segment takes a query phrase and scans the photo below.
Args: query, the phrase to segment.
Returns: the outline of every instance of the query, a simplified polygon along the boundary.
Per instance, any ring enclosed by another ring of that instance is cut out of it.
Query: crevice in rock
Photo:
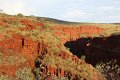
[[[37,50],[39,56],[40,53],[40,43],[38,43],[38,49]]]
[[[22,49],[24,46],[24,38],[22,38]]]
[[[86,50],[86,46],[89,42],[90,38],[82,38],[78,39],[74,41],[69,41],[64,44],[64,46],[68,48],[70,51],[71,52],[79,58],[84,54],[85,54]]]
[[[113,35],[109,37],[102,37],[86,38],[80,38],[74,41],[69,41],[64,44],[65,47],[69,48],[69,49],[72,53],[80,58],[81,58],[81,56],[85,55],[85,61],[88,63],[92,64],[94,66],[98,63],[102,61],[103,62],[107,62],[111,60],[111,59],[115,59],[119,62],[117,63],[120,64],[120,57],[119,59],[120,55],[120,35]]]

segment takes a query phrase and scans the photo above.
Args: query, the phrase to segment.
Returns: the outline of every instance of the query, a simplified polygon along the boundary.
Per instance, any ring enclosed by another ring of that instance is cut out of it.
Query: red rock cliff
[[[54,34],[55,36],[59,37],[63,44],[64,43],[67,41],[73,41],[80,38],[84,36],[85,37],[90,37],[98,35],[103,31],[105,30],[103,29],[98,27],[92,26],[86,26],[72,27],[58,26],[54,26],[56,27],[51,27],[56,30]],[[64,37],[65,36],[67,37]]]

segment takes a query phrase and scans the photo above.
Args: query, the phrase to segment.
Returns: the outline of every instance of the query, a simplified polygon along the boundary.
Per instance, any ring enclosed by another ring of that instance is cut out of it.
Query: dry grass
[[[32,72],[30,68],[25,68],[18,70],[16,73],[16,77],[20,79],[21,80],[33,80],[33,76]]]
[[[10,55],[7,56],[2,53],[0,53],[0,64],[13,65],[17,63],[17,64],[24,63],[26,60],[24,57],[18,54],[14,54]]]

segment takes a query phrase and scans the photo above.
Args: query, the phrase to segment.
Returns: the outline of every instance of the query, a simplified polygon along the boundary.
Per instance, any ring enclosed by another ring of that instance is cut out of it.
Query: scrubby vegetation
[[[21,79],[22,80],[33,80],[33,76],[32,72],[30,68],[25,68],[18,70],[16,73],[17,78]]]
[[[111,61],[104,63],[102,62],[97,64],[96,68],[102,73],[107,80],[120,80],[120,66],[118,65],[116,60],[114,59],[111,60]]]
[[[26,61],[24,57],[23,56],[18,54],[19,55],[14,54],[10,55],[6,55],[2,53],[0,53],[0,63],[8,65],[13,65],[17,63],[20,63],[18,64],[23,63]]]

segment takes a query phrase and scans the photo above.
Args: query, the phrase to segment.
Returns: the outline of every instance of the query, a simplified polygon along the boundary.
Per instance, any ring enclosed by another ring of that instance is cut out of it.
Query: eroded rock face
[[[22,36],[18,34],[15,34],[11,37],[13,38],[4,38],[4,40],[0,41],[0,51],[3,55],[4,53],[4,56],[9,56],[14,55],[14,54],[19,56],[21,55],[25,58],[25,62],[21,63],[14,63],[14,66],[13,64],[9,65],[7,64],[3,65],[4,63],[1,65],[0,63],[0,72],[2,73],[4,72],[7,76],[7,74],[10,75],[15,75],[17,70],[20,68],[28,67],[33,68],[34,66],[34,62],[38,55],[39,55],[44,52],[44,51],[46,47],[42,41],[41,42],[33,41],[31,38],[27,37],[22,37]],[[18,65],[20,66],[17,66]]]
[[[32,30],[37,28],[43,26],[43,23],[30,20],[24,19],[20,19],[20,22],[21,24],[26,26],[27,27],[23,30]]]
[[[78,80],[82,79],[89,80],[105,80],[101,74],[90,65],[88,65],[84,62],[80,62],[78,57],[74,55],[72,58],[73,62],[73,63],[77,63],[79,65],[77,65],[75,70],[74,71],[68,70],[66,70],[61,67],[62,65],[62,63],[59,63],[59,65],[46,64],[43,62],[41,61],[44,61],[44,57],[48,55],[46,52],[44,53],[40,56],[39,57],[37,61],[36,62],[35,61],[36,65],[33,71],[33,72],[35,75],[36,79],[41,80],[41,79],[46,80],[60,79],[65,78],[63,79],[74,80]],[[88,76],[87,71],[83,71],[87,66],[91,71],[89,74],[93,76]],[[67,64],[66,66],[63,66],[67,68]],[[76,71],[77,68],[78,74]],[[79,75],[79,71],[81,72]],[[62,59],[65,60],[67,59]],[[57,78],[54,77],[56,76]],[[82,68],[83,67],[85,68]],[[91,73],[92,71],[92,74]]]
[[[19,18],[18,19],[14,17],[13,18],[1,17],[0,20],[0,25],[5,28],[9,26],[9,24],[18,24],[25,25],[25,28],[20,29],[23,30],[32,30],[38,28],[38,27],[42,27],[43,25],[43,23],[41,22],[39,22],[32,20],[27,19]]]
[[[9,53],[8,50],[11,50],[16,53],[20,53],[22,49],[22,39],[21,35],[14,34],[13,37],[14,38],[4,38],[4,40],[0,41],[0,47],[1,47],[0,51],[5,54]],[[5,36],[4,35],[4,37],[5,37]]]
[[[49,53],[47,52],[47,48],[45,52],[44,50],[43,54],[42,52],[38,59],[35,63],[36,64],[34,70],[33,71],[35,75],[36,78],[41,79],[45,79],[46,80],[51,79],[52,80],[54,76],[55,78],[55,76],[59,78],[60,78],[64,77],[68,79],[77,80],[78,80],[78,78],[77,74],[70,71],[67,71],[61,68],[61,62],[59,65],[53,66],[52,64],[50,65],[46,64],[42,62],[47,54],[48,57]],[[59,56],[64,59],[72,57],[69,55],[68,56],[66,52],[66,55],[65,52],[62,52],[61,55],[55,55],[53,56],[59,57]],[[77,56],[73,56],[73,58],[72,58],[74,62],[78,62],[78,57]],[[38,69],[37,71],[35,70]]]
[[[98,27],[92,26],[86,26],[72,27],[66,27],[64,26],[60,27],[62,26],[58,27],[60,26],[56,26],[51,28],[56,30],[54,34],[56,36],[58,36],[63,44],[68,41],[74,41],[82,37],[86,36],[87,37],[91,37],[97,35],[98,35],[103,31],[105,30],[103,29]],[[62,36],[64,35],[68,37],[66,37]]]

